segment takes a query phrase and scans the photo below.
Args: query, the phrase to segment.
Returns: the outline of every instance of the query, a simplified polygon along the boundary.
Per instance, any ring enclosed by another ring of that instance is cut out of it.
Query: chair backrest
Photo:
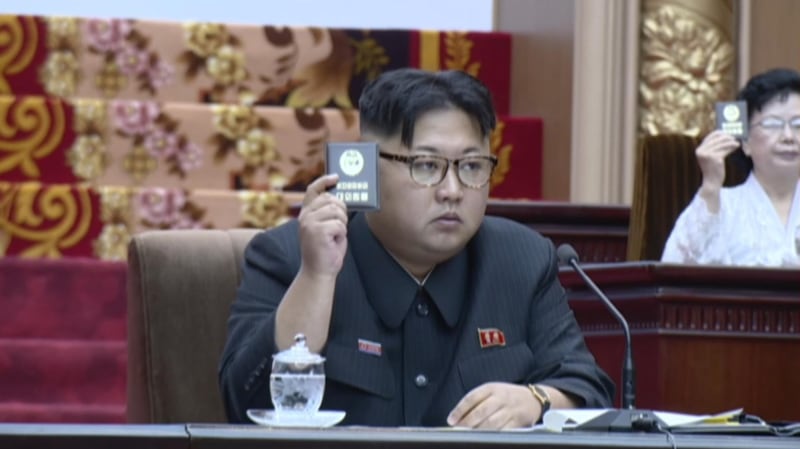
[[[129,246],[127,302],[128,340],[127,417],[131,423],[227,422],[217,380],[217,366],[226,338],[228,314],[240,279],[240,267],[245,246],[259,230],[253,229],[229,230],[175,230],[147,232],[134,236]]]
[[[631,208],[628,244],[628,260],[660,260],[663,248],[677,218],[694,196],[702,182],[702,173],[696,160],[695,151],[702,139],[697,137],[673,134],[663,134],[639,138],[634,173],[634,190]],[[746,178],[746,174],[728,158],[726,162],[726,186],[739,184]]]

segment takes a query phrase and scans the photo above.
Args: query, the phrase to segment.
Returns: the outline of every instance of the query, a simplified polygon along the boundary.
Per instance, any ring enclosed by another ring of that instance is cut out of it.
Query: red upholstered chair
[[[134,236],[129,247],[128,290],[127,306],[128,338],[127,420],[136,423],[227,422],[217,381],[217,365],[226,337],[229,306],[234,298],[240,278],[240,267],[245,246],[259,230],[255,229],[231,230],[178,230],[149,232]]]

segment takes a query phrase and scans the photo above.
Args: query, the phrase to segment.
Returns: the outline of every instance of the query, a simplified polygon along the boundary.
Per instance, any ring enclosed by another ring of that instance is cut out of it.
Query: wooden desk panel
[[[79,424],[22,424],[0,423],[0,448],[17,449],[187,449],[191,446],[185,424],[157,425]]]
[[[633,349],[637,371],[637,407],[698,413],[717,412],[740,407],[767,420],[800,420],[800,270],[683,266],[644,262],[585,266],[587,272],[628,319],[633,333]],[[561,280],[570,295],[570,301],[587,339],[587,343],[600,363],[619,386],[624,342],[619,325],[571,269],[562,269]]]
[[[621,262],[626,260],[630,208],[626,206],[606,206],[584,205],[563,202],[527,201],[512,201],[490,200],[486,210],[487,215],[502,216],[529,226],[552,240],[556,246],[565,243],[571,244],[576,250],[583,261],[600,263],[605,262]]]
[[[572,449],[652,448],[671,447],[664,434],[576,432],[555,433],[533,432],[493,432],[432,429],[357,428],[347,427],[324,429],[274,429],[249,425],[174,424],[166,425],[49,424],[20,424],[0,423],[0,447],[11,449],[262,449],[266,448],[287,449],[430,449],[447,448],[470,449],[501,449],[518,447]],[[674,434],[675,446],[684,449],[755,449],[759,448],[786,449],[798,447],[798,438],[767,436],[694,435]]]
[[[252,426],[222,426],[190,424],[187,428],[192,442],[191,449],[257,449],[270,448],[293,449],[420,449],[449,448],[468,449],[511,448],[515,447],[572,449],[587,448],[605,449],[620,448],[646,448],[671,447],[663,434],[574,432],[552,433],[463,431],[426,429],[352,428],[313,429],[301,430],[256,428]],[[724,447],[730,449],[781,448],[796,448],[799,440],[795,438],[783,438],[767,436],[744,436],[674,435],[677,448],[707,449]]]

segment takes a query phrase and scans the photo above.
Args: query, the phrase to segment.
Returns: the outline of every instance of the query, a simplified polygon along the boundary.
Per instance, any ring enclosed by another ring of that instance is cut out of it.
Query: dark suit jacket
[[[371,233],[362,214],[356,214],[348,225],[348,251],[337,281],[328,342],[323,351],[327,379],[322,409],[347,411],[344,424],[391,426],[443,426],[452,407],[470,390],[486,382],[543,383],[573,395],[589,407],[610,407],[614,386],[589,353],[557,277],[557,261],[552,243],[528,228],[506,219],[488,217],[462,253],[436,267],[422,288],[386,253]],[[268,380],[274,351],[275,309],[301,266],[297,222],[292,222],[257,235],[246,250],[242,284],[231,310],[228,339],[220,364],[220,383],[230,421],[245,422],[247,408],[271,408]],[[370,350],[359,349],[359,342],[368,342]]]

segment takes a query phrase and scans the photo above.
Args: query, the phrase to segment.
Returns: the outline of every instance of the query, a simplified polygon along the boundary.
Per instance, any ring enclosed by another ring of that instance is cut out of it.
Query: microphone
[[[622,373],[622,380],[621,399],[622,409],[609,411],[577,427],[578,429],[587,430],[614,431],[657,431],[665,425],[652,411],[636,410],[634,405],[636,392],[635,381],[635,371],[632,351],[631,334],[628,322],[622,314],[597,285],[592,280],[580,266],[578,262],[579,258],[575,249],[570,244],[561,244],[557,249],[557,255],[560,263],[572,267],[589,287],[602,301],[606,307],[621,325],[625,339],[625,346]]]

